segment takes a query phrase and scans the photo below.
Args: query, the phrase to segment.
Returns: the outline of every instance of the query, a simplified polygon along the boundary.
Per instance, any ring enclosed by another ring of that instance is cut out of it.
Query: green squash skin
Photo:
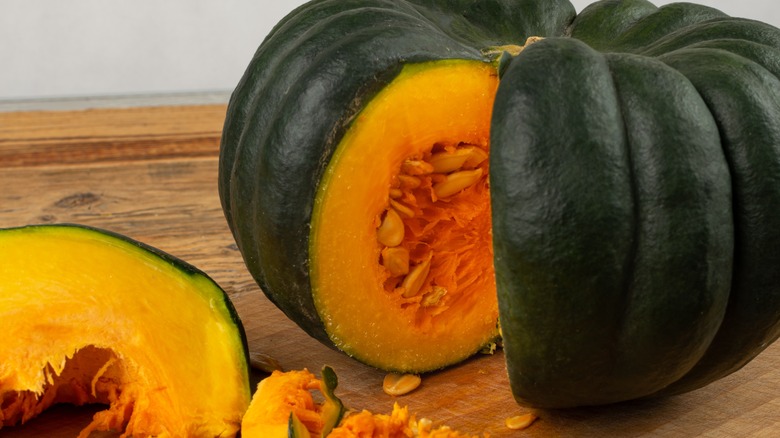
[[[567,31],[567,36],[580,40],[598,50],[606,50],[613,41],[614,36],[624,34],[641,19],[658,11],[658,7],[646,0],[610,0],[608,1],[598,1],[587,6],[578,14],[571,26]]]
[[[632,56],[615,53],[605,55],[617,92],[633,163],[637,229],[631,274],[635,280],[628,282],[621,317],[590,311],[594,325],[570,326],[585,314],[572,318],[567,307],[586,293],[587,285],[577,284],[575,297],[563,297],[569,273],[585,270],[571,240],[556,246],[533,239],[553,239],[565,233],[566,226],[594,237],[607,228],[570,225],[579,217],[568,209],[567,224],[555,223],[556,201],[576,211],[574,196],[558,195],[556,184],[575,171],[533,157],[534,144],[562,147],[559,132],[569,110],[556,115],[555,105],[579,108],[577,89],[566,89],[561,82],[546,79],[541,64],[583,87],[602,90],[574,72],[588,69],[571,60],[589,58],[576,50],[556,57],[555,50],[576,42],[551,40],[535,44],[513,60],[503,77],[494,111],[491,168],[497,277],[505,350],[514,394],[520,403],[549,408],[608,403],[647,396],[676,394],[693,390],[738,370],[780,336],[780,280],[777,271],[780,224],[771,211],[779,202],[778,127],[778,29],[746,20],[710,16],[718,13],[703,9],[678,15],[691,17],[683,27],[668,26],[671,34],[618,47],[630,38],[602,33],[590,39],[591,44],[661,57]],[[588,22],[584,13],[576,18],[569,32],[575,37],[586,29],[602,31],[610,26],[638,35],[662,8],[622,26],[610,22],[614,15],[604,15],[603,22]],[[613,353],[595,341],[578,350],[583,332],[595,333],[617,320],[611,339],[617,338]],[[594,256],[605,258],[598,271],[582,279],[621,278],[618,266],[600,251],[618,244],[606,239]],[[559,340],[560,324],[550,327],[534,316],[558,314],[557,322],[567,321],[568,339]],[[649,75],[661,61],[680,72],[663,78]],[[658,112],[639,112],[631,102],[649,102]],[[549,180],[529,175],[529,165],[549,172]],[[526,114],[549,111],[546,133],[536,114],[530,118]],[[600,105],[584,104],[579,111],[606,114]],[[529,260],[556,276],[542,279]],[[614,290],[602,289],[598,300],[616,299]],[[539,224],[550,220],[555,230],[540,230]],[[665,187],[648,184],[662,174]],[[685,96],[681,102],[660,102],[673,96]],[[584,207],[582,221],[596,221]],[[607,146],[611,141],[595,135],[596,143]],[[590,138],[580,133],[574,136],[582,145]],[[674,155],[683,144],[690,156]],[[611,93],[600,91],[598,99],[613,99]],[[601,187],[597,182],[585,180],[583,187]],[[597,54],[591,53],[591,66],[600,64]],[[577,363],[576,370],[566,370],[566,363]],[[514,141],[521,152],[506,149]],[[512,205],[524,205],[523,211],[511,211]],[[647,129],[658,126],[656,139]],[[641,141],[657,146],[636,148]],[[678,124],[689,114],[689,126]],[[541,338],[551,345],[535,346]],[[576,65],[561,67],[563,59]],[[620,228],[607,230],[619,237]],[[583,379],[576,371],[584,372],[591,380]],[[583,124],[594,126],[588,115]],[[696,207],[690,201],[708,201]],[[642,231],[643,223],[656,225]],[[691,6],[673,5],[679,11]],[[675,91],[660,95],[658,89]]]
[[[221,146],[219,188],[225,215],[250,271],[268,297],[313,337],[332,347],[312,301],[309,271],[309,230],[315,193],[325,167],[352,119],[408,63],[460,58],[495,63],[484,52],[494,46],[522,43],[528,35],[546,36],[514,58],[501,57],[501,77],[491,129],[491,187],[496,278],[507,366],[513,393],[520,404],[553,409],[605,403],[691,391],[739,369],[780,336],[780,228],[780,219],[773,210],[780,202],[780,30],[764,23],[730,17],[714,9],[685,2],[658,7],[644,0],[599,0],[574,18],[570,3],[526,0],[517,2],[332,0],[307,3],[281,22],[261,46],[230,102]]]
[[[328,345],[333,346],[314,305],[309,268],[309,234],[316,190],[332,154],[353,118],[368,101],[397,75],[405,64],[451,59],[493,62],[481,51],[488,46],[522,43],[528,36],[561,34],[574,17],[574,9],[568,1],[496,0],[479,2],[348,0],[313,1],[298,9],[276,26],[259,48],[229,102],[220,150],[219,191],[225,216],[249,270],[269,299],[310,335]]]
[[[729,17],[717,9],[692,3],[673,3],[658,7],[646,0],[630,0],[628,1],[603,1],[594,3],[584,9],[575,20],[570,31],[570,37],[584,41],[596,50],[603,51],[638,52],[645,46],[653,44],[662,38],[696,24]]]
[[[535,44],[518,56],[502,79],[496,103],[492,131],[491,175],[494,247],[504,348],[515,397],[522,403],[545,407],[564,407],[617,402],[651,394],[684,376],[704,353],[718,327],[727,304],[731,266],[732,237],[730,180],[715,122],[701,98],[685,77],[658,61],[633,55],[601,54],[575,39],[548,39]],[[549,84],[548,69],[567,72],[566,80]],[[544,84],[560,91],[551,94]],[[658,87],[671,92],[657,94]]]
[[[695,48],[682,50],[659,57],[663,61],[686,75],[701,94],[717,120],[732,178],[734,193],[735,244],[733,278],[727,312],[714,340],[705,355],[688,375],[662,392],[671,394],[690,391],[734,372],[741,368],[780,336],[780,263],[780,218],[777,214],[777,207],[780,203],[780,97],[780,79],[765,68],[745,58],[720,49]],[[750,93],[735,94],[734,90],[750,90]]]
[[[225,311],[233,324],[242,344],[244,360],[244,368],[243,372],[246,376],[246,385],[247,397],[251,399],[251,385],[249,377],[250,364],[248,342],[243,324],[232,302],[226,292],[212,279],[203,271],[179,258],[154,247],[121,234],[107,230],[81,224],[60,223],[58,224],[50,224],[30,225],[19,227],[0,229],[0,233],[58,233],[62,234],[75,233],[95,234],[99,240],[107,241],[116,240],[116,246],[131,246],[150,254],[162,264],[168,264],[189,277],[195,282],[205,282],[210,290],[218,294]]]

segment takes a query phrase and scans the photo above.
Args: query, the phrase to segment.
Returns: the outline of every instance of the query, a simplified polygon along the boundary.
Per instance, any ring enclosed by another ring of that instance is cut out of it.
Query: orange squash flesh
[[[248,370],[241,336],[219,288],[205,276],[183,270],[124,240],[89,229],[57,226],[3,230],[0,234],[0,331],[3,335],[0,352],[0,428],[26,422],[54,403],[100,403],[108,405],[79,436],[86,437],[94,430],[115,430],[134,436],[177,436],[206,437],[235,435],[249,401]]]
[[[305,369],[285,372],[276,370],[259,383],[247,411],[242,419],[241,434],[242,438],[272,438],[279,437],[306,438],[311,437],[318,438],[327,435],[342,418],[343,406],[333,392],[337,383],[335,373],[327,367],[323,369],[323,380],[317,379],[314,374]],[[315,392],[322,396],[323,400],[315,400]]]
[[[408,407],[402,407],[395,402],[391,414],[374,414],[365,410],[346,417],[342,422],[339,427],[334,429],[327,438],[466,438],[479,438],[476,436],[463,434],[454,430],[447,426],[433,427],[433,423],[426,419],[417,419],[415,415],[409,413]]]
[[[404,372],[418,372],[441,368],[470,356],[496,337],[498,313],[492,262],[490,210],[487,158],[492,103],[498,83],[495,66],[479,62],[449,60],[410,65],[360,113],[336,150],[318,190],[312,223],[310,250],[313,295],[316,307],[335,346],[364,362],[383,369]],[[471,159],[449,172],[429,172],[435,156],[457,153],[474,149],[482,159]],[[400,243],[382,236],[386,216],[396,214],[403,220],[403,236]],[[450,194],[436,187],[456,173],[474,179],[463,189]]]
[[[323,421],[311,392],[315,390],[319,391],[321,382],[308,370],[285,372],[275,371],[259,383],[256,392],[242,421],[242,437],[250,438],[255,437],[287,437],[290,414],[295,415],[313,436],[321,436]]]

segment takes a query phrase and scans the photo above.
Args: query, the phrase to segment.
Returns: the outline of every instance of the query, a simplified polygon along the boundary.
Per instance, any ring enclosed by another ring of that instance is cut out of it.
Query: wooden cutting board
[[[76,111],[0,112],[0,228],[40,223],[75,222],[110,229],[163,249],[203,269],[230,294],[246,327],[251,351],[266,353],[278,360],[285,369],[307,368],[318,372],[325,363],[334,367],[341,380],[337,393],[350,408],[389,413],[395,401],[421,416],[472,434],[488,433],[493,437],[549,436],[606,437],[668,436],[673,437],[780,437],[780,343],[772,346],[742,370],[706,388],[677,397],[604,407],[561,411],[536,411],[540,419],[526,431],[511,431],[504,426],[505,418],[530,411],[516,405],[511,397],[502,353],[477,357],[458,366],[424,376],[421,388],[407,396],[391,397],[381,392],[382,372],[356,362],[312,340],[281,313],[262,294],[246,270],[224,220],[216,188],[219,140],[225,105],[169,106]],[[0,437],[75,437],[98,407],[55,407],[23,426],[0,429]],[[93,436],[117,436],[110,432]],[[264,377],[256,372],[254,380]]]

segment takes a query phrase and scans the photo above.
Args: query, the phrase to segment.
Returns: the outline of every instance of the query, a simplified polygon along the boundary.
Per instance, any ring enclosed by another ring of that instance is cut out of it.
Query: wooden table
[[[247,329],[250,349],[273,356],[287,369],[307,368],[319,372],[324,363],[333,366],[341,379],[338,393],[349,407],[388,413],[396,400],[421,416],[472,434],[487,432],[493,437],[549,436],[606,437],[616,436],[713,437],[780,436],[780,343],[773,345],[740,372],[698,391],[673,398],[559,412],[538,411],[540,419],[526,431],[511,431],[504,426],[504,418],[529,411],[516,405],[510,394],[502,353],[477,357],[456,367],[423,376],[423,385],[411,394],[396,398],[383,394],[381,384],[384,373],[354,361],[314,341],[290,321],[264,297],[245,268],[223,218],[216,188],[219,140],[225,104],[77,110],[0,112],[0,228],[39,223],[73,222],[111,229],[165,250],[203,269],[230,294]],[[97,407],[54,407],[26,425],[0,430],[1,437],[74,437]]]

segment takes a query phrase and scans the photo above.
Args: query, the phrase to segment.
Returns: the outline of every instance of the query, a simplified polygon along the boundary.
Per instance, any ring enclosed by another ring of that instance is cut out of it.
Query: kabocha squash
[[[309,334],[373,366],[397,372],[420,372],[455,364],[495,338],[499,319],[511,385],[518,403],[542,407],[590,405],[693,390],[739,369],[780,335],[780,218],[775,214],[780,198],[780,30],[764,23],[729,17],[715,9],[685,2],[658,7],[644,0],[599,1],[577,15],[569,2],[540,0],[438,1],[327,0],[310,2],[285,17],[262,43],[230,101],[221,146],[219,188],[225,215],[248,267],[266,295]]]
[[[240,321],[224,291],[202,272],[176,258],[125,237],[99,229],[69,225],[44,225],[0,230],[0,331],[3,335],[0,350],[0,428],[26,422],[55,403],[104,403],[109,407],[98,413],[79,436],[85,437],[95,430],[116,430],[130,436],[211,437],[236,435],[250,398],[246,341]]]

